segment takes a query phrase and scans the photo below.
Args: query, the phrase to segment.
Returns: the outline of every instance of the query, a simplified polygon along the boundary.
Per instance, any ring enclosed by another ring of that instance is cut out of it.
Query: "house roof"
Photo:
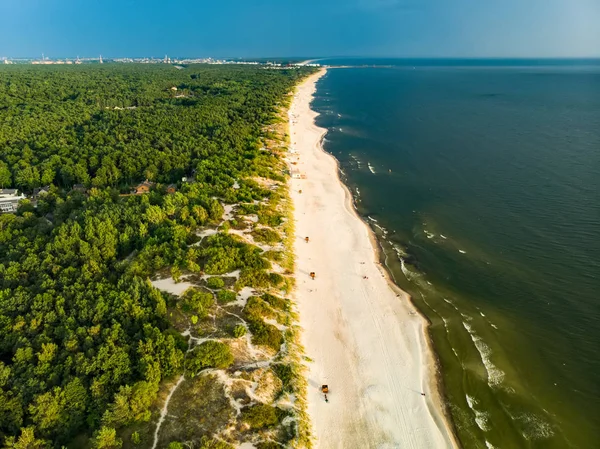
[[[146,180],[136,186],[136,188],[137,188],[144,186],[151,187],[156,183]]]
[[[33,192],[35,196],[41,193],[49,193],[50,187],[51,186],[42,186],[44,187],[36,188],[35,188]]]

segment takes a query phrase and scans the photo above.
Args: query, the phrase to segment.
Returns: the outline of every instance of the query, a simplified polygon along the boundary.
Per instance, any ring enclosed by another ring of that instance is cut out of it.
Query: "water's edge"
[[[446,432],[451,444],[458,449],[462,449],[463,445],[459,437],[458,429],[450,411],[449,402],[443,380],[440,359],[434,347],[434,343],[430,331],[431,321],[414,302],[411,295],[400,287],[394,280],[394,275],[386,262],[387,255],[376,230],[368,218],[359,213],[356,203],[356,198],[347,184],[347,178],[341,167],[340,161],[330,152],[325,149],[324,142],[329,129],[324,127],[325,131],[318,144],[319,149],[331,157],[335,161],[337,177],[346,194],[346,201],[350,208],[367,227],[372,244],[376,259],[379,260],[384,275],[388,284],[392,290],[407,298],[412,308],[424,321],[423,332],[423,340],[426,346],[425,351],[428,357],[425,369],[434,372],[426,377],[435,396],[432,402],[428,401],[428,406],[432,418],[441,430]],[[320,127],[315,121],[323,114],[312,107],[316,92],[311,101],[311,110],[316,113],[314,125]]]

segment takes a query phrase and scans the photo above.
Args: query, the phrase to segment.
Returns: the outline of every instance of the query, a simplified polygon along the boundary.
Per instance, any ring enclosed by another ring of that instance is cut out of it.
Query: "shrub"
[[[264,208],[258,212],[259,222],[260,223],[267,226],[276,227],[280,225],[283,221],[283,216],[275,211]]]
[[[258,449],[281,449],[282,447],[281,445],[275,442],[271,441],[265,441],[267,442],[262,442],[257,444],[256,447]]]
[[[266,258],[277,262],[282,262],[284,253],[282,251],[270,250],[269,251],[265,251],[262,255]]]
[[[245,335],[247,331],[247,328],[243,325],[239,324],[241,325],[236,325],[233,329],[233,334],[235,338],[239,338]]]
[[[253,231],[252,235],[255,241],[269,244],[273,244],[277,243],[281,241],[281,236],[275,231],[271,229],[267,228],[261,228]]]
[[[250,321],[249,327],[252,334],[252,341],[254,344],[268,346],[278,352],[284,340],[280,331],[274,326],[258,319]]]
[[[209,237],[204,241],[199,255],[204,258],[204,271],[208,274],[222,274],[230,272],[237,269],[249,269],[258,270],[271,268],[270,262],[262,257],[260,248],[248,244],[243,241],[237,236],[223,233],[219,233]]]
[[[141,442],[141,440],[139,432],[135,431],[137,432],[133,432],[131,436],[131,442],[136,445],[140,444]]]
[[[221,303],[227,303],[232,302],[236,300],[236,293],[230,290],[221,290],[217,292],[217,300]]]
[[[263,300],[273,307],[277,309],[286,311],[289,310],[289,302],[284,299],[283,299],[271,294],[266,293],[261,296]]]
[[[259,289],[263,288],[268,288],[277,285],[273,283],[273,279],[270,275],[276,273],[267,273],[266,271],[258,269],[242,269],[240,276],[236,284],[236,288],[242,288],[246,286],[253,287]]]
[[[226,442],[214,439],[210,439],[204,435],[200,441],[200,445],[197,449],[233,449],[235,448]]]
[[[207,279],[207,286],[212,289],[218,289],[223,288],[225,284],[222,278],[218,277],[211,277]]]
[[[176,283],[180,281],[181,276],[181,272],[179,268],[175,266],[174,265],[171,269],[171,275],[173,279]]]
[[[220,342],[210,340],[203,343],[189,353],[185,362],[185,367],[193,376],[203,369],[212,367],[222,369],[226,369],[233,363],[234,359],[228,346]]]
[[[292,366],[287,364],[274,364],[271,368],[282,382],[283,387],[283,391],[291,392],[292,390],[291,386],[294,376],[294,371]]]
[[[262,317],[270,318],[274,318],[275,314],[267,302],[263,301],[260,297],[252,296],[248,298],[248,299],[243,311],[245,313],[249,320],[261,320]]]
[[[184,449],[184,447],[182,443],[178,442],[170,442],[167,449]]]
[[[268,277],[269,279],[270,284],[274,287],[278,287],[282,285],[285,281],[285,278],[281,275],[277,273],[269,273]]]
[[[279,422],[279,414],[277,408],[262,404],[261,404],[249,408],[242,411],[242,419],[253,429],[261,429],[276,426]]]
[[[214,304],[214,298],[211,292],[204,291],[197,289],[189,289],[184,295],[182,306],[183,312],[193,313],[201,318],[208,316],[208,309]]]

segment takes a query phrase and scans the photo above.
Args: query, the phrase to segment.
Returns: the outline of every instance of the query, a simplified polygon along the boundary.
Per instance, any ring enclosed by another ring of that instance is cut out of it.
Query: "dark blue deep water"
[[[600,448],[600,63],[596,61],[385,61],[338,61],[347,65],[387,66],[331,69],[320,82],[313,106],[320,114],[316,123],[329,129],[323,147],[338,159],[345,181],[355,195],[357,209],[373,226],[380,238],[386,263],[399,285],[410,292],[416,305],[431,322],[430,332],[438,357],[447,404],[461,442],[467,448]]]

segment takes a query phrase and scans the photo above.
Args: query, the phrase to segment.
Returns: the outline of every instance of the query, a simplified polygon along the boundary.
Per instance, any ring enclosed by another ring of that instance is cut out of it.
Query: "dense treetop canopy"
[[[234,268],[243,270],[237,289],[258,279],[277,284],[280,280],[266,274],[269,263],[257,249],[236,240],[233,236],[218,235],[192,247],[197,228],[221,223],[224,203],[248,203],[271,198],[272,192],[251,180],[255,177],[282,178],[279,156],[262,148],[263,128],[274,120],[277,106],[285,103],[293,84],[307,72],[301,69],[275,70],[234,66],[191,66],[181,69],[170,66],[119,65],[63,67],[0,67],[0,187],[16,187],[30,194],[36,187],[51,184],[50,193],[38,199],[36,207],[25,201],[16,214],[0,214],[0,442],[9,447],[59,447],[82,433],[95,434],[97,448],[115,436],[113,429],[140,420],[157,394],[160,381],[182,371],[187,343],[172,328],[167,317],[168,299],[150,284],[148,277],[165,266],[195,272],[223,273]],[[158,183],[148,195],[124,196],[133,184],[148,178]],[[178,192],[167,195],[161,184],[178,182]],[[202,307],[202,298],[190,298],[190,307]],[[88,193],[70,189],[76,184],[85,184]],[[183,176],[195,178],[194,183],[180,183]]]

